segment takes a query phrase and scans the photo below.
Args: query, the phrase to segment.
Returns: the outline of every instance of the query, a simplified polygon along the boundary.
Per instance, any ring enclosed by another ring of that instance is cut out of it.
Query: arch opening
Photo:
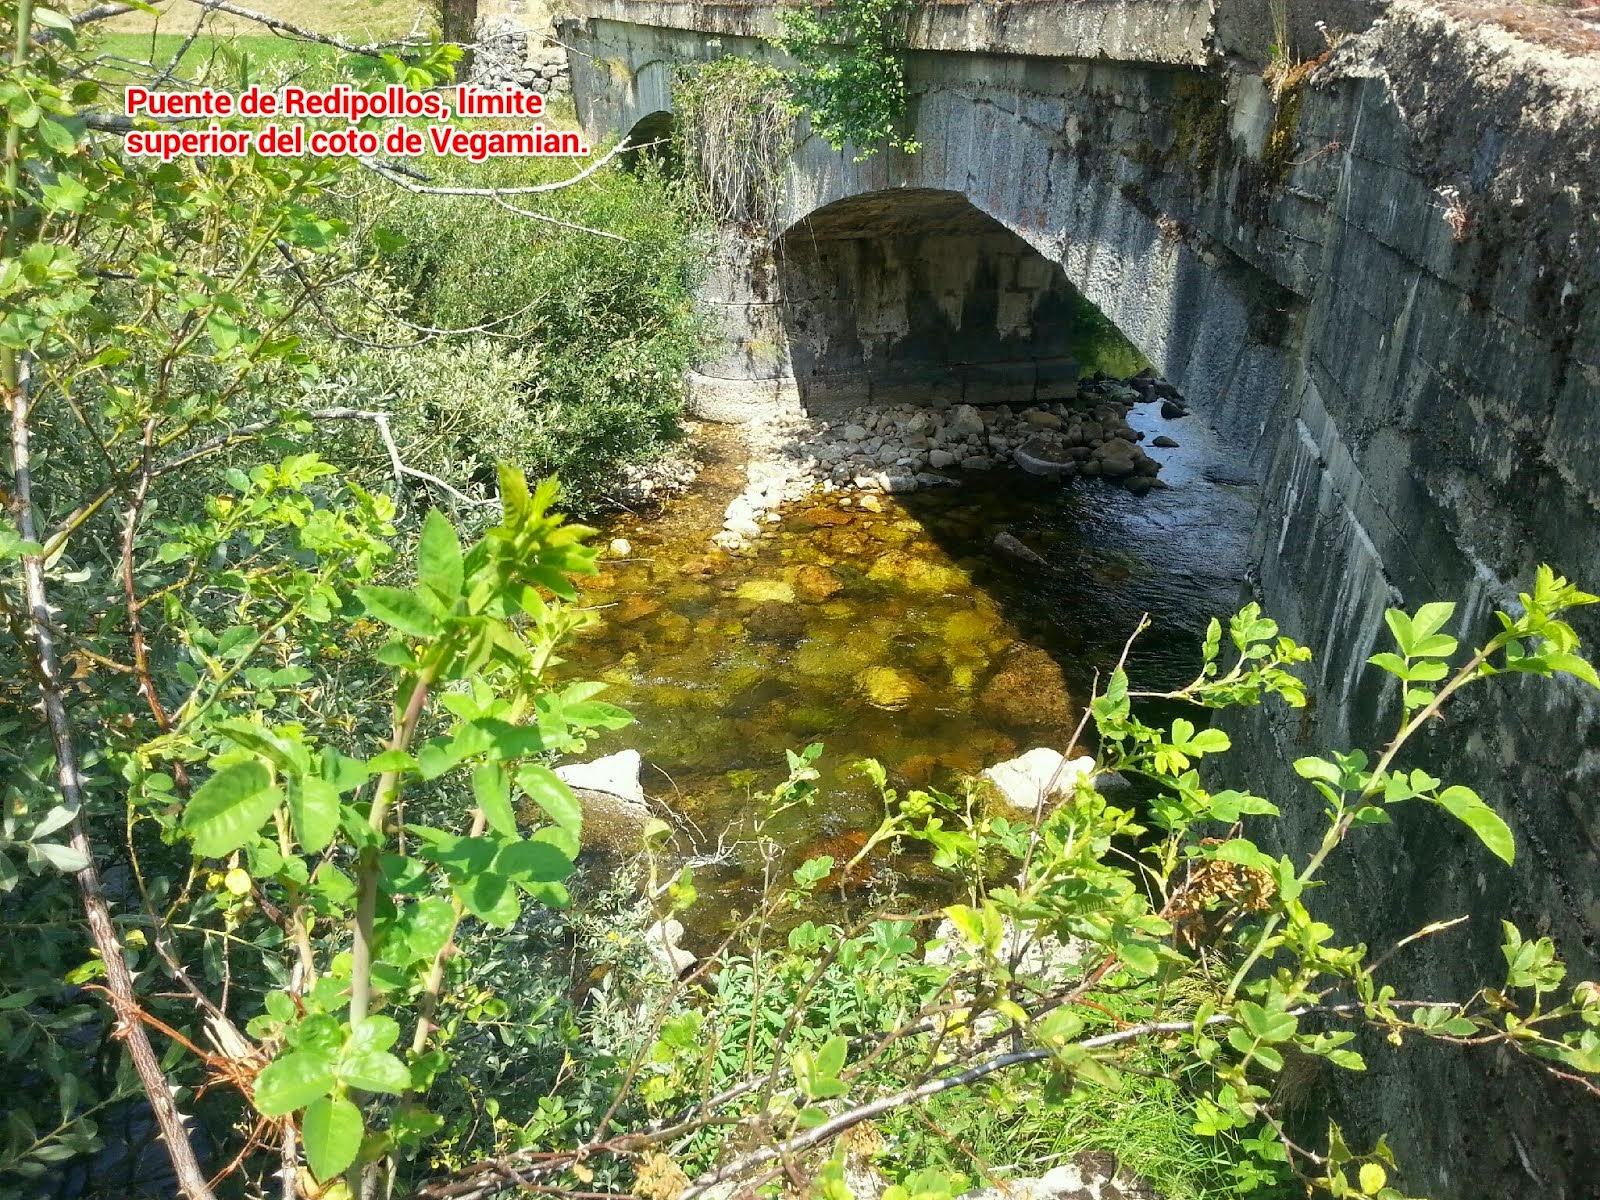
[[[782,329],[797,390],[808,413],[869,403],[966,403],[975,405],[1049,403],[1071,399],[1081,376],[1097,371],[1127,377],[1147,365],[1139,351],[1067,279],[1060,267],[957,192],[928,189],[893,189],[838,200],[795,223],[774,242]]]
[[[646,115],[633,124],[626,137],[631,147],[621,155],[623,166],[629,170],[637,170],[647,163],[652,163],[670,175],[675,175],[678,169],[677,118],[670,110],[657,110]]]

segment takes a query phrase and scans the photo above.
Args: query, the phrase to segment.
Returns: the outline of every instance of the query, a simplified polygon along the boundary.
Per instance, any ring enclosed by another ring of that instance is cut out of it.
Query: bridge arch
[[[791,224],[773,243],[780,321],[799,398],[808,411],[867,402],[1050,402],[1071,396],[1082,365],[1138,367],[1137,356],[1069,282],[1061,268],[958,191],[894,188],[837,199]],[[1110,352],[1113,337],[1123,362],[1094,362],[1095,355]]]

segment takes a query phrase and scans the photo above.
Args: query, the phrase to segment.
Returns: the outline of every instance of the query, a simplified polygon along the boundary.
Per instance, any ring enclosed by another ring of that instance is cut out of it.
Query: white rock
[[[1156,1195],[1146,1183],[1119,1168],[1112,1158],[1110,1171],[1093,1163],[1089,1156],[1084,1156],[1085,1166],[1079,1166],[1076,1162],[1055,1166],[1040,1177],[1007,1179],[1002,1186],[967,1192],[958,1200],[1083,1200],[1087,1197],[1121,1198],[1128,1200]]]
[[[663,922],[657,922],[644,932],[644,938],[648,952],[667,974],[676,977],[695,965],[697,957],[679,945],[685,929],[677,919],[669,918]]]
[[[630,542],[623,538],[615,538],[609,544],[609,552],[613,557],[624,558],[631,556],[633,548]]]
[[[582,809],[584,821],[585,846],[602,846],[624,853],[631,853],[639,849],[643,832],[651,816],[639,779],[640,757],[637,751],[627,750],[586,763],[567,764],[556,768],[556,773],[572,790]]]
[[[981,776],[992,783],[1003,801],[1012,808],[1031,814],[1039,803],[1042,794],[1046,801],[1056,796],[1070,795],[1076,787],[1078,780],[1093,773],[1095,763],[1091,756],[1083,756],[1069,760],[1053,749],[1039,746],[1018,757],[985,769]]]
[[[629,749],[584,763],[571,764],[555,767],[555,774],[572,788],[606,793],[644,807],[645,797],[640,781],[641,757],[636,750]]]
[[[956,436],[962,436],[983,433],[985,428],[983,417],[974,406],[962,404],[951,411],[948,427]]]

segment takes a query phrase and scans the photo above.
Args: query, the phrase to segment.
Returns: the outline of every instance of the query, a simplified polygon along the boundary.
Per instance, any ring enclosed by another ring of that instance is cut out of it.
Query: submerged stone
[[[804,600],[815,603],[825,601],[843,589],[843,584],[834,573],[823,567],[812,565],[799,567],[795,574],[793,584],[795,592]]]
[[[1057,726],[1069,724],[1073,718],[1062,669],[1048,653],[1032,645],[1020,644],[1008,652],[980,694],[980,702],[983,707],[1010,724],[1026,727]]]
[[[789,583],[781,580],[761,579],[752,579],[739,584],[735,593],[740,599],[762,603],[793,603],[795,599],[795,588]]]
[[[903,709],[909,704],[918,689],[914,680],[891,667],[879,666],[867,669],[858,679],[858,689],[870,705],[881,709],[894,710]]]
[[[882,554],[867,572],[868,578],[878,582],[893,583],[915,592],[930,594],[942,594],[964,590],[970,586],[970,579],[966,573],[952,564],[937,562],[901,549],[893,549]]]

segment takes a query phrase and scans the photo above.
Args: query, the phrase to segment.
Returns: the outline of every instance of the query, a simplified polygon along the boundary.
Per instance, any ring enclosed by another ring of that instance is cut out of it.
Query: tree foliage
[[[883,144],[910,154],[920,149],[905,128],[907,104],[905,49],[907,24],[916,7],[915,0],[836,0],[827,6],[786,8],[780,15],[787,33],[781,44],[796,60],[800,69],[790,76],[790,87],[797,103],[809,114],[812,130],[836,149],[852,144],[858,160],[872,156]]]

